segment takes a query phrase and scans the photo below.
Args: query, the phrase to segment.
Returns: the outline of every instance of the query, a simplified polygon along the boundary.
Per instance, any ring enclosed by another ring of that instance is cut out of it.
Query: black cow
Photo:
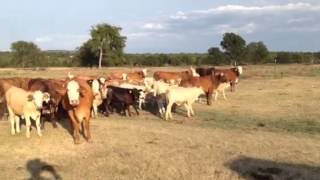
[[[133,106],[138,116],[139,114],[137,107],[137,102],[139,99],[139,97],[141,90],[135,89],[130,89],[122,88],[114,86],[107,86],[108,90],[107,94],[107,98],[104,100],[104,104],[106,112],[105,112],[107,117],[108,116],[113,107],[119,107],[120,109],[120,113],[123,112],[125,116],[126,114],[125,110],[129,110],[128,111],[129,116],[131,116],[130,108],[130,105]]]
[[[58,91],[56,83],[59,80],[35,78],[37,79],[31,79],[28,84],[28,90],[33,91],[40,90],[43,92],[48,92],[50,95],[50,101],[47,103],[43,102],[43,108],[41,111],[42,118],[41,119],[41,127],[44,128],[44,118],[48,119],[51,121],[54,128],[57,128],[56,122],[58,109],[58,106],[61,100],[62,96]]]
[[[196,72],[202,77],[203,76],[211,75],[213,70],[214,72],[215,70],[215,68],[214,67],[206,68],[198,67],[200,68],[196,68]]]

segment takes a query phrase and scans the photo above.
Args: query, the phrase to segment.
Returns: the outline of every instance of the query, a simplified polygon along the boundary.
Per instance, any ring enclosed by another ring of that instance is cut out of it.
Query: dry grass
[[[237,92],[233,93],[227,92],[228,102],[220,99],[210,107],[203,104],[195,104],[196,117],[187,120],[184,109],[179,109],[177,114],[173,114],[175,120],[168,122],[163,121],[151,113],[144,111],[141,116],[129,118],[113,115],[108,118],[101,117],[92,121],[92,130],[94,142],[90,144],[84,142],[78,146],[74,145],[71,136],[63,126],[54,130],[48,122],[43,137],[39,139],[33,129],[30,139],[26,139],[24,126],[20,135],[10,136],[9,123],[5,121],[0,121],[0,179],[24,179],[38,176],[51,177],[55,174],[65,179],[226,179],[288,179],[318,179],[320,175],[320,114],[318,107],[320,96],[319,66],[290,65],[277,67],[276,75],[272,66],[251,66],[245,67],[245,74]],[[100,71],[84,69],[52,69],[45,71],[18,70],[8,73],[0,72],[8,76],[50,77],[61,78],[70,70],[76,74],[91,74],[106,73],[115,69],[104,69]],[[65,120],[61,120],[62,124],[67,124]]]

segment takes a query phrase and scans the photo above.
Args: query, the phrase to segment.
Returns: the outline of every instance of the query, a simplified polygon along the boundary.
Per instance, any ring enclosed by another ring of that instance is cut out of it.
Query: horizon
[[[5,28],[0,29],[1,40],[0,45],[0,51],[10,51],[11,43],[19,40],[35,42],[42,51],[53,50],[60,50],[73,51],[89,38],[90,27],[99,23],[106,23],[122,27],[121,35],[128,37],[124,52],[128,54],[163,53],[206,53],[210,47],[219,47],[224,32],[233,32],[240,35],[247,43],[261,41],[273,52],[320,52],[320,43],[317,38],[320,34],[320,26],[317,22],[320,16],[320,3],[315,0],[298,1],[294,0],[285,0],[280,2],[273,0],[269,1],[261,0],[257,1],[247,0],[221,0],[215,1],[205,0],[196,3],[191,0],[167,0],[150,2],[146,0],[141,0],[128,2],[120,0],[116,2],[97,0],[86,2],[80,2],[73,0],[66,2],[59,0],[52,2],[43,2],[39,0],[30,0],[26,3],[15,0],[5,0],[0,8],[0,18]]]

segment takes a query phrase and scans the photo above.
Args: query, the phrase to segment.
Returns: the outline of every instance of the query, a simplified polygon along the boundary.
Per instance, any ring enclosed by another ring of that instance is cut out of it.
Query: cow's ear
[[[92,86],[93,80],[87,80],[87,83],[91,86]]]
[[[35,98],[33,98],[33,94],[29,94],[27,97],[28,102],[29,101],[31,101]]]
[[[80,96],[83,97],[84,95],[87,91],[84,89],[79,89]]]

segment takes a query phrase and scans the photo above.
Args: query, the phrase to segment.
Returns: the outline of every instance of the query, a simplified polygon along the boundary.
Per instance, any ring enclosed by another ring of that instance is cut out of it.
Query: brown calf
[[[223,82],[226,82],[226,78],[224,74],[222,73],[218,73],[212,72],[211,75],[204,76],[200,77],[193,77],[188,80],[183,80],[180,84],[180,86],[185,87],[202,87],[202,88],[206,95],[208,105],[211,105],[212,99],[212,94],[214,90],[218,88],[219,84]]]
[[[234,67],[229,69],[215,69],[214,72],[220,73],[224,73],[225,76],[227,80],[227,82],[230,82],[231,90],[231,91],[235,91],[235,87],[237,83],[238,84],[240,76],[242,73],[242,67],[240,66],[236,66],[238,67]]]
[[[190,70],[179,72],[170,72],[160,71],[156,71],[153,76],[155,80],[164,80],[166,82],[171,83],[173,81],[183,81],[188,80],[193,77],[197,77],[199,76],[195,71],[193,68],[188,69]]]

